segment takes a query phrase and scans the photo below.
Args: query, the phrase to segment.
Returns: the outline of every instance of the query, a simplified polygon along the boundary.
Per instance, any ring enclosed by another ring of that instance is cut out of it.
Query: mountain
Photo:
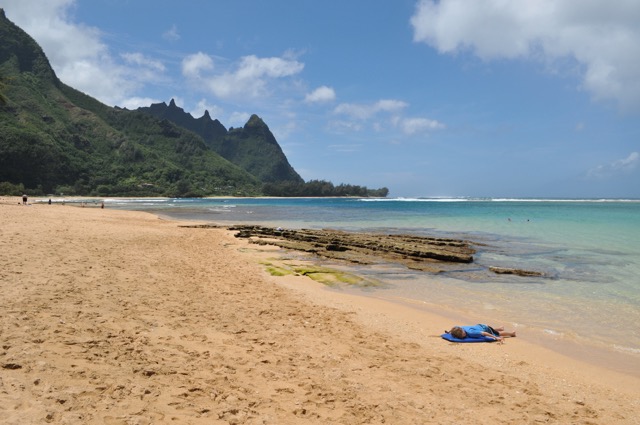
[[[201,118],[196,119],[177,105],[172,98],[169,104],[163,103],[153,104],[149,107],[138,108],[138,110],[168,120],[201,136],[204,140],[207,146],[231,162],[239,166],[265,183],[281,182],[304,183],[302,179],[289,163],[280,146],[264,121],[256,115],[252,115],[243,128],[239,128],[227,130],[217,119],[213,120],[207,110]]]
[[[291,166],[269,128],[259,116],[253,114],[244,127],[227,129],[207,112],[201,118],[195,119],[171,101],[169,105],[162,103],[132,111],[116,107],[110,107],[60,81],[39,45],[25,32],[9,20],[0,7],[0,194],[17,195],[24,193],[35,195],[49,194],[95,196],[175,196],[184,197],[207,196],[387,196],[388,188],[371,190],[365,187],[342,184],[338,186],[323,180],[305,182]]]
[[[34,193],[57,193],[100,196],[148,196],[261,195],[261,180],[211,150],[201,136],[166,119],[159,119],[143,112],[110,107],[62,83],[55,74],[42,50],[30,36],[6,18],[4,11],[0,8],[0,74],[4,91],[0,105],[0,193],[10,193],[27,189]]]
[[[207,110],[201,118],[196,119],[189,113],[185,112],[182,108],[178,107],[172,98],[168,106],[165,102],[153,104],[148,107],[142,107],[137,109],[162,119],[166,119],[174,123],[179,126],[192,131],[202,137],[207,145],[217,153],[221,145],[222,140],[227,134],[227,129],[223,126],[218,119],[212,120]]]

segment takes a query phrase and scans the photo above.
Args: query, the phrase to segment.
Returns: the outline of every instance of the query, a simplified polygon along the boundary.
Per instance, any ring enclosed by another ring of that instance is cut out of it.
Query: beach
[[[640,378],[601,368],[545,349],[521,333],[502,344],[451,344],[438,336],[463,318],[454,311],[427,311],[388,301],[332,290],[304,276],[270,276],[262,263],[277,255],[276,248],[251,245],[224,229],[195,229],[148,213],[41,203],[22,207],[17,197],[0,199],[0,271],[1,293],[0,416],[6,424],[44,423],[147,424],[157,423],[214,424],[425,424],[520,424],[527,423],[640,424],[635,412],[640,410]]]

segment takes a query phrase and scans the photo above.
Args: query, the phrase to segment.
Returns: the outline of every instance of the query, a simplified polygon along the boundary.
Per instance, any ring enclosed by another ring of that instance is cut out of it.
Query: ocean
[[[331,229],[453,237],[467,239],[477,243],[474,270],[452,271],[436,277],[390,265],[385,267],[349,267],[353,272],[372,276],[384,283],[382,287],[373,289],[345,288],[340,289],[403,303],[413,308],[455,311],[470,321],[464,324],[485,323],[507,326],[554,350],[624,372],[640,375],[640,200],[582,199],[501,199],[467,198],[369,199],[319,198],[238,198],[160,199],[106,199],[105,207],[147,211],[174,219],[227,224],[257,224],[287,228]],[[489,265],[543,271],[546,277],[521,277],[510,275],[497,275],[488,271]]]

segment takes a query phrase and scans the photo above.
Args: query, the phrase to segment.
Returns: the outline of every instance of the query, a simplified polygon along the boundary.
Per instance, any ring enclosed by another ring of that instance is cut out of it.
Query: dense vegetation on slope
[[[148,107],[142,107],[137,109],[161,119],[166,119],[181,127],[189,130],[201,136],[209,148],[219,153],[222,141],[228,131],[218,119],[212,119],[207,110],[201,118],[196,119],[191,114],[186,112],[180,107],[176,105],[175,101],[172,98],[168,106],[165,102],[153,104]]]
[[[164,118],[182,127],[199,134],[210,148],[228,160],[244,169],[263,182],[290,182],[300,184],[303,180],[289,163],[280,146],[264,121],[256,115],[252,115],[244,127],[227,130],[218,120],[212,120],[207,110],[202,118],[196,119],[175,104],[173,98],[169,104],[163,103],[154,104],[149,107],[137,109],[160,118]]]
[[[374,191],[362,187],[341,185],[335,188],[331,183],[314,181],[305,183],[290,165],[269,128],[258,116],[253,115],[243,128],[227,130],[207,113],[201,119],[195,119],[171,102],[169,106],[160,104],[134,111],[106,106],[97,100],[66,85],[57,78],[41,48],[31,37],[7,19],[0,8],[0,194],[55,194],[101,196],[180,196],[185,197],[222,195],[255,196],[265,194],[275,196],[386,196],[386,188]]]
[[[239,167],[226,160],[207,147],[201,137],[166,120],[160,120],[143,113],[109,107],[59,81],[41,49],[34,40],[8,20],[2,12],[0,19],[0,74],[5,82],[4,98],[6,102],[0,105],[0,183],[0,192],[9,193],[24,190],[33,193],[56,193],[107,196],[149,196],[257,195],[261,193],[261,182]]]

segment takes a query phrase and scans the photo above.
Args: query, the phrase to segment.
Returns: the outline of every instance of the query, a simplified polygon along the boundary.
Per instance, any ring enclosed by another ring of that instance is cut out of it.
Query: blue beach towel
[[[469,338],[459,339],[448,333],[445,333],[441,335],[442,338],[451,342],[462,343],[468,343],[491,342],[495,342],[496,340],[492,338],[484,336],[479,338]]]

